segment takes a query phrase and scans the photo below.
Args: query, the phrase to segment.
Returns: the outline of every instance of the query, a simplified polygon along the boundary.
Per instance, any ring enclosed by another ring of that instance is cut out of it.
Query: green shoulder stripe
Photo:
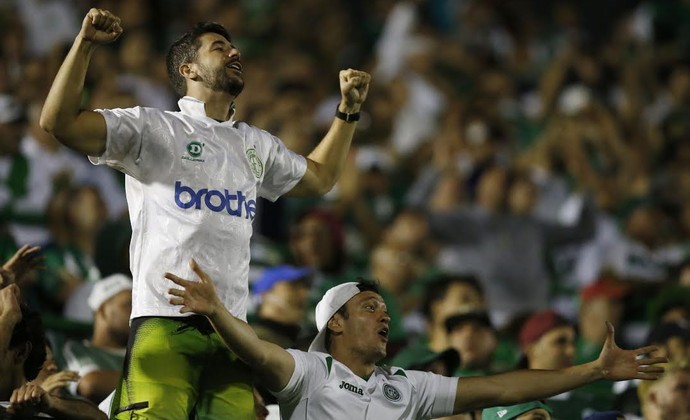
[[[328,356],[327,358],[326,356],[326,360],[328,372],[329,376],[331,371],[333,361],[332,357]]]
[[[407,377],[404,370],[402,369],[398,369],[394,374],[394,376],[397,375],[405,377]]]

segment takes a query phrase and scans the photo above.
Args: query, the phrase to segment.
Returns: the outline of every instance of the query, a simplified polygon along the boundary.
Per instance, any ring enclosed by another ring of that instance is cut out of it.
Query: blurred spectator
[[[67,390],[67,388],[70,384],[79,380],[79,376],[77,372],[66,370],[59,370],[57,363],[53,356],[51,345],[49,340],[46,341],[46,358],[41,369],[36,377],[32,382],[42,388],[48,393],[55,393],[62,396]]]
[[[310,278],[313,272],[310,268],[304,268],[285,265],[265,268],[261,274],[252,285],[252,291],[260,300],[258,308],[254,317],[249,319],[249,323],[261,339],[274,343],[284,348],[295,348],[299,343],[301,329],[305,321],[311,283]]]
[[[21,145],[21,153],[28,163],[27,195],[16,202],[15,207],[18,211],[45,213],[51,196],[57,191],[75,185],[90,185],[95,187],[103,198],[108,216],[112,218],[125,213],[126,207],[123,187],[118,182],[117,172],[109,168],[99,168],[89,163],[87,159],[57,142],[54,137],[39,127],[38,121],[42,102],[32,103],[28,110],[28,129],[23,137]],[[35,243],[44,244],[50,241],[50,233],[45,224],[45,220],[41,219],[41,225],[26,223],[13,223],[11,226],[13,234],[19,243]]]
[[[19,288],[15,285],[10,285],[0,290],[0,319],[3,323],[0,338],[0,346],[3,356],[0,366],[0,400],[8,401],[13,390],[20,387],[37,376],[46,358],[46,340],[43,329],[40,314],[32,310],[27,306],[19,303]]]
[[[653,325],[664,322],[671,322],[675,321],[682,322],[690,322],[690,290],[687,286],[674,284],[670,284],[660,289],[656,295],[646,303],[648,312],[647,319]]]
[[[482,420],[551,420],[553,417],[553,413],[550,407],[543,402],[539,401],[532,402],[505,407],[493,407],[482,410]]]
[[[646,341],[648,345],[658,346],[658,351],[654,354],[662,357],[666,357],[672,362],[680,361],[690,359],[690,325],[684,321],[668,321],[659,324],[652,328]]]
[[[578,321],[578,336],[576,342],[576,355],[575,360],[577,364],[595,360],[598,356],[606,339],[607,333],[607,328],[604,321],[609,321],[617,330],[623,318],[624,303],[623,299],[629,291],[629,286],[617,282],[613,277],[602,277],[583,289],[580,295],[581,300]]]
[[[415,255],[403,250],[399,250],[390,245],[380,244],[370,253],[370,276],[379,282],[379,289],[386,303],[391,320],[389,324],[389,346],[396,346],[406,341],[406,333],[403,326],[405,316],[410,314],[419,302],[419,297],[412,288],[413,284],[422,280],[422,263]],[[388,354],[394,354],[393,350]]]
[[[99,411],[96,406],[87,401],[63,398],[57,395],[49,393],[38,385],[30,382],[38,375],[46,359],[46,341],[45,334],[39,314],[19,302],[19,288],[14,284],[0,290],[0,353],[2,357],[0,361],[0,399],[10,415],[16,415],[21,418],[44,412],[56,418],[65,419],[106,419],[105,415]]]
[[[438,354],[450,348],[445,322],[447,318],[460,312],[471,310],[480,310],[485,308],[485,303],[483,292],[476,279],[470,276],[444,276],[428,283],[421,309],[426,325],[426,336],[416,340],[410,340],[407,346],[399,351],[391,361],[391,365],[401,366],[410,365],[416,361]]]
[[[307,314],[313,326],[313,310],[323,294],[328,289],[349,279],[358,277],[359,270],[349,263],[346,248],[344,227],[339,217],[329,210],[314,208],[306,211],[298,218],[292,228],[289,243],[293,263],[298,266],[309,267],[314,271],[312,285],[310,293],[310,304]]]
[[[97,235],[105,222],[105,207],[98,190],[90,186],[79,186],[60,191],[53,197],[49,206],[50,228],[55,229],[53,237],[56,241],[46,246],[44,251],[46,268],[39,276],[38,291],[42,309],[56,315],[61,315],[65,304],[76,289],[84,283],[97,281],[101,276],[94,262]]]
[[[436,211],[432,207],[429,219],[432,233],[444,241],[447,245],[438,262],[448,270],[475,272],[480,278],[492,305],[490,311],[494,322],[501,327],[520,313],[544,309],[548,304],[550,276],[544,257],[549,250],[568,243],[575,243],[591,237],[593,230],[593,208],[588,203],[583,206],[577,225],[567,226],[543,222],[531,215],[537,193],[533,184],[525,175],[514,174],[502,167],[496,166],[486,170],[481,176],[477,189],[476,207]]]
[[[83,396],[96,404],[100,402],[114,390],[119,382],[124,362],[129,330],[129,321],[132,305],[132,279],[121,274],[116,274],[95,283],[88,298],[88,303],[94,313],[93,335],[90,340],[78,341],[74,340],[66,342],[62,352],[67,368],[78,373],[80,379],[70,386],[70,391],[75,395]]]
[[[522,366],[531,369],[559,369],[572,366],[575,360],[575,346],[576,332],[574,326],[566,319],[554,311],[546,310],[532,315],[524,323],[519,333],[520,346],[524,354]],[[552,409],[555,417],[561,419],[581,419],[583,414],[594,409],[608,409],[613,403],[613,394],[610,383],[606,388],[602,390],[591,388],[582,388],[551,397],[545,401]]]
[[[690,418],[690,367],[687,359],[668,364],[662,377],[655,381],[645,381],[640,384],[638,391],[642,405],[642,412],[644,420],[657,420]]]
[[[492,324],[486,312],[472,311],[449,316],[445,322],[449,343],[461,356],[461,362],[459,368],[452,376],[485,376],[493,373],[493,358],[498,345],[497,333]]]
[[[29,172],[29,162],[20,152],[21,141],[26,127],[26,115],[24,107],[12,96],[7,94],[0,94],[0,147],[0,210],[1,220],[30,223],[40,223],[42,215],[37,211],[33,212],[30,208],[22,211],[17,207],[17,203],[29,194],[29,186],[28,182]]]

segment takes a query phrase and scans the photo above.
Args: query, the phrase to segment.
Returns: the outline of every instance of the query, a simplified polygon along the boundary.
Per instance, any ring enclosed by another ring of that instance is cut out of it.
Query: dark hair
[[[38,374],[41,369],[46,358],[46,338],[40,313],[30,308],[25,304],[20,304],[22,318],[15,326],[9,344],[10,349],[25,345],[27,342],[31,344],[31,348],[23,367],[24,376],[28,380],[33,380]]]
[[[361,278],[357,278],[357,287],[360,291],[360,293],[368,291],[371,291],[375,293],[380,294],[378,283],[372,280]],[[326,350],[330,351],[331,337],[331,333],[326,324],[325,340],[325,344]],[[336,311],[336,314],[340,314],[344,319],[348,319],[349,315],[347,310],[346,303]]]
[[[484,291],[478,279],[474,275],[468,274],[455,275],[443,274],[428,285],[421,309],[423,315],[428,320],[431,314],[431,306],[436,302],[443,299],[451,285],[456,284],[463,284],[475,289],[480,296],[484,296]]]
[[[171,45],[166,56],[166,63],[168,75],[173,88],[178,95],[183,96],[186,94],[186,83],[184,78],[179,72],[179,67],[185,63],[190,63],[196,60],[197,55],[200,45],[199,38],[206,33],[216,33],[231,41],[231,37],[228,31],[222,25],[212,22],[200,22]]]

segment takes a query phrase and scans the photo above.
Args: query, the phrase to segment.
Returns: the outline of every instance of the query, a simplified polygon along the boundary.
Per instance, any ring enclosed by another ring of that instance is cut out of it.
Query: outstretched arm
[[[183,279],[171,273],[165,273],[166,277],[184,289],[173,288],[169,290],[171,304],[182,306],[180,313],[193,312],[207,317],[230,350],[234,352],[239,358],[253,368],[264,385],[271,391],[280,391],[287,385],[293,373],[295,366],[294,358],[282,348],[272,343],[261,340],[247,323],[236,318],[228,312],[217,296],[212,280],[198,265],[194,259],[190,264],[192,270],[199,276],[199,281],[192,281]]]
[[[541,399],[562,393],[601,379],[613,380],[644,379],[657,379],[663,372],[663,367],[653,365],[666,362],[666,358],[647,358],[642,356],[657,349],[652,346],[631,350],[623,350],[615,344],[613,326],[607,322],[608,336],[598,359],[592,362],[557,370],[521,370],[485,377],[459,378],[454,409],[454,413],[461,413],[480,408],[509,405]]]
[[[52,134],[63,144],[82,153],[94,156],[99,156],[105,151],[106,143],[106,128],[105,119],[97,112],[80,110],[80,106],[86,73],[93,52],[97,45],[111,42],[118,38],[122,31],[120,24],[120,18],[105,10],[92,8],[83,20],[81,29],[57,74],[44,104],[40,119],[40,125],[43,129]]]
[[[328,132],[316,147],[307,157],[307,170],[301,181],[288,194],[292,196],[320,196],[329,192],[338,180],[345,164],[357,122],[347,122],[339,118],[335,118]],[[367,72],[349,69],[339,72],[341,94],[342,98],[338,107],[339,111],[348,114],[358,113],[367,96],[371,77]]]

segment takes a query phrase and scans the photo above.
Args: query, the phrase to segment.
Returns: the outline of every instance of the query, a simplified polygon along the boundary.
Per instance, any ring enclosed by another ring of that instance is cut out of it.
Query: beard
[[[236,98],[242,91],[244,87],[244,82],[241,76],[228,76],[226,67],[220,67],[215,69],[199,64],[202,71],[202,82],[204,86],[212,90],[225,92],[230,94]]]

